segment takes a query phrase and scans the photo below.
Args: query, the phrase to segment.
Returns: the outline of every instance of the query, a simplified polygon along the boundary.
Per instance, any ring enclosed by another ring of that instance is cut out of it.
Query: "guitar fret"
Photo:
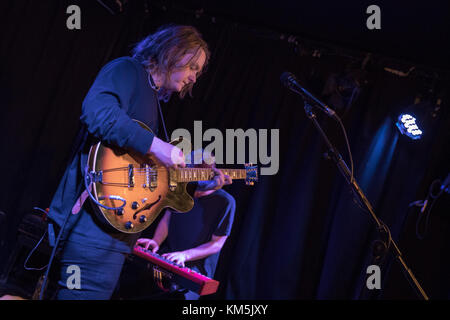
[[[203,181],[212,179],[212,173],[211,169],[207,168],[182,168],[177,175],[179,181],[182,182]],[[246,173],[245,169],[220,169],[224,174],[229,176],[233,179],[246,179]]]

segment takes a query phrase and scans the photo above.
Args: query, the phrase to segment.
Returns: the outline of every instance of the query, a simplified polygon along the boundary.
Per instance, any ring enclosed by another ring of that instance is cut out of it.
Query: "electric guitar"
[[[188,182],[212,180],[215,173],[209,168],[190,168],[168,169],[158,163],[156,159],[144,159],[139,155],[125,152],[99,142],[90,148],[88,159],[89,177],[91,181],[88,189],[93,188],[90,192],[90,197],[97,215],[114,228],[125,233],[138,233],[150,226],[164,208],[170,208],[178,212],[187,212],[191,210],[194,204],[194,199],[186,192],[186,186]],[[220,169],[225,175],[229,175],[233,180],[240,179],[245,179],[246,184],[251,185],[258,180],[257,167],[250,164],[245,164],[245,169]],[[187,141],[180,138],[170,143],[176,146]],[[146,125],[139,121],[134,120],[147,130],[152,131]]]

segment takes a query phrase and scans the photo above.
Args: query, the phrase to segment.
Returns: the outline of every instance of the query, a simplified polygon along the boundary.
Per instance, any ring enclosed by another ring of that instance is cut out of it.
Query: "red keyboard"
[[[142,258],[148,261],[162,271],[163,274],[182,287],[198,293],[200,295],[206,295],[215,293],[218,288],[219,282],[203,275],[189,268],[184,267],[169,260],[136,244],[133,250],[133,254]]]

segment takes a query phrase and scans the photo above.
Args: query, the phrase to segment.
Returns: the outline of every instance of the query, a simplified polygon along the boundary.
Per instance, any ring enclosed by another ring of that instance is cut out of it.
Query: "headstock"
[[[245,164],[244,164],[246,172],[246,176],[245,181],[246,185],[254,185],[254,183],[258,181],[258,169],[257,165],[253,165],[252,163],[247,163]]]

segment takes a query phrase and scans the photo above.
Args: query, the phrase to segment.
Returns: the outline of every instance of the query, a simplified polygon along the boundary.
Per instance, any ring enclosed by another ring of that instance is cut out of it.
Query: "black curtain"
[[[2,27],[0,89],[2,94],[1,143],[2,191],[0,195],[0,209],[6,213],[8,229],[1,259],[3,266],[14,245],[20,220],[35,207],[47,208],[64,170],[78,128],[81,103],[100,68],[114,58],[129,54],[133,44],[162,24],[169,23],[189,24],[197,27],[211,47],[212,55],[208,70],[198,81],[191,98],[173,98],[162,107],[169,133],[178,128],[193,130],[194,121],[202,121],[203,132],[209,128],[228,129],[279,129],[279,173],[261,177],[254,187],[249,187],[238,181],[225,188],[237,199],[237,209],[232,233],[223,249],[216,275],[221,284],[218,292],[209,299],[361,299],[416,297],[390,254],[381,263],[383,290],[366,290],[367,266],[372,264],[372,243],[380,237],[370,216],[362,209],[334,164],[325,157],[325,146],[319,134],[305,114],[301,99],[280,84],[279,77],[284,70],[294,73],[305,86],[320,97],[335,104],[347,131],[354,163],[354,175],[380,218],[388,227],[418,279],[432,298],[448,298],[450,285],[446,270],[450,265],[447,253],[449,240],[448,194],[444,194],[433,208],[428,238],[424,241],[416,240],[414,224],[419,209],[408,207],[409,203],[425,197],[433,180],[446,178],[449,168],[449,140],[448,83],[439,79],[435,84],[443,95],[443,103],[436,117],[430,116],[437,102],[434,95],[423,95],[420,103],[414,105],[416,96],[425,90],[432,79],[420,75],[401,77],[384,70],[386,60],[371,60],[366,64],[360,78],[360,87],[350,101],[324,90],[331,77],[344,75],[349,70],[361,70],[364,54],[357,58],[338,54],[313,55],[304,52],[269,30],[207,17],[196,17],[193,11],[159,6],[146,1],[129,1],[122,13],[112,14],[96,1],[77,1],[40,2],[34,1],[3,1],[0,5]],[[404,107],[418,107],[426,118],[424,139],[413,141],[400,134],[395,125],[396,118]],[[317,112],[319,121],[348,164],[350,163],[342,130],[337,123]],[[82,11],[82,30],[68,30],[66,8],[77,3]]]

